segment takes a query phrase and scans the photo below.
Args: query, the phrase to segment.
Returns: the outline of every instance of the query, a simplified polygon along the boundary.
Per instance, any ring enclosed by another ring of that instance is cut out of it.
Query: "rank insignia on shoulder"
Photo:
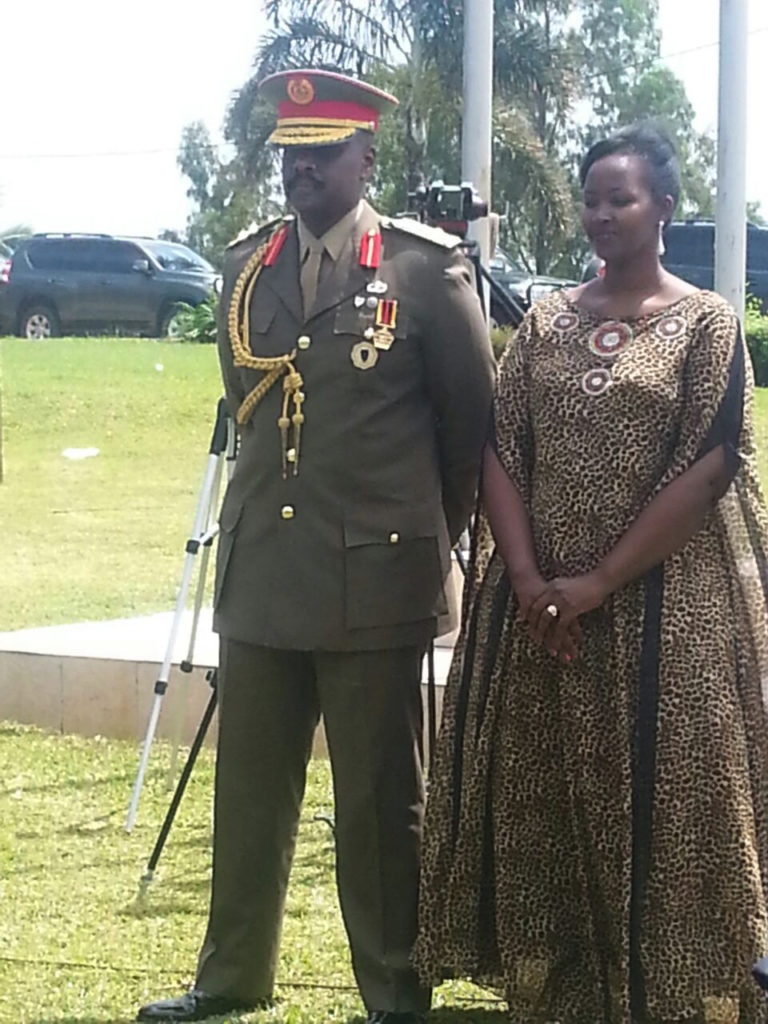
[[[424,240],[448,249],[453,249],[461,244],[461,239],[456,235],[447,232],[440,228],[431,226],[413,218],[405,217],[391,218],[387,217],[381,219],[381,227],[401,232]]]
[[[280,217],[261,225],[253,223],[243,230],[226,246],[227,250],[232,249],[251,239],[255,240],[268,233],[273,231],[283,225],[288,226],[295,219],[289,215],[284,217]]]

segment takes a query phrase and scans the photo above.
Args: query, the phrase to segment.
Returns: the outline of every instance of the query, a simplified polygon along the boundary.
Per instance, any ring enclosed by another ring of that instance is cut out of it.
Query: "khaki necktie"
[[[300,273],[300,282],[302,292],[305,318],[308,318],[316,298],[321,265],[325,246],[320,240],[314,239],[309,243],[306,257],[302,265]]]

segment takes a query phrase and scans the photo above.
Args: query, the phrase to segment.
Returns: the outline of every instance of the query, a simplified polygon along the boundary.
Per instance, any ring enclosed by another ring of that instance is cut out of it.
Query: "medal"
[[[382,327],[389,328],[394,330],[397,322],[397,309],[398,305],[397,300],[391,299],[380,299],[377,304],[377,311],[375,321],[377,327]]]
[[[388,289],[387,282],[376,279],[367,284],[366,290],[369,294],[376,295],[381,295],[386,293]]]
[[[351,351],[351,359],[354,366],[360,370],[368,370],[374,367],[378,360],[378,351],[370,341],[360,341],[355,344]]]
[[[354,306],[357,308],[361,308],[368,301],[371,299],[366,300],[366,296],[358,295],[354,297]]]
[[[373,343],[376,349],[384,351],[388,351],[391,346],[395,341],[395,337],[387,327],[378,327],[373,334]]]
[[[398,305],[397,300],[391,299],[378,299],[375,320],[375,329],[372,334],[372,338],[375,348],[387,352],[395,341],[394,330],[396,326]]]

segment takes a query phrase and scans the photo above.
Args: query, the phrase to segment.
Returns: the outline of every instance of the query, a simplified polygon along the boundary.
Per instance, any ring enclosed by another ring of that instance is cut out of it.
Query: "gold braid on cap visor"
[[[285,355],[274,357],[257,357],[252,354],[249,344],[249,311],[254,288],[261,271],[266,252],[274,235],[254,251],[236,280],[228,312],[228,331],[235,366],[263,371],[265,375],[243,400],[237,412],[236,421],[241,427],[248,423],[256,407],[282,375],[283,377],[283,401],[281,413],[277,421],[281,436],[282,466],[283,479],[288,475],[289,431],[293,427],[293,447],[295,454],[292,460],[294,477],[298,472],[302,427],[305,418],[301,408],[306,397],[302,390],[303,380],[293,363],[297,354],[296,349]],[[291,401],[293,405],[293,414],[288,416]]]
[[[329,145],[344,141],[352,137],[357,130],[374,131],[376,127],[372,121],[361,121],[355,120],[303,117],[299,118],[286,118],[278,119],[276,128],[269,137],[269,142],[276,145]]]

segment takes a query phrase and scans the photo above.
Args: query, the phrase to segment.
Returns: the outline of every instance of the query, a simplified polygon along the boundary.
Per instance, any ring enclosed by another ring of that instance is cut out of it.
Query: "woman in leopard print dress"
[[[461,975],[504,990],[513,1024],[756,1024],[764,1019],[761,994],[750,978],[750,963],[766,951],[768,874],[768,734],[763,686],[768,684],[766,514],[756,477],[750,369],[737,319],[727,302],[667,274],[658,261],[659,228],[671,217],[679,190],[679,170],[669,141],[650,128],[633,128],[593,147],[582,165],[585,229],[607,268],[603,277],[534,305],[503,355],[495,402],[494,440],[485,453],[482,502],[465,596],[465,619],[450,676],[427,810],[417,966],[426,983]]]

